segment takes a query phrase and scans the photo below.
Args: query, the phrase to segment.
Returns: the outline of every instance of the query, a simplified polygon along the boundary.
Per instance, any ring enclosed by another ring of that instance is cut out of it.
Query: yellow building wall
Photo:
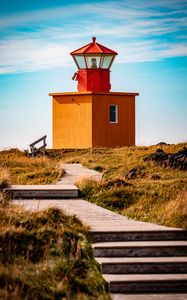
[[[92,147],[118,147],[131,146],[135,145],[135,95],[119,95],[115,94],[101,94],[93,95],[92,106]],[[110,123],[109,118],[109,105],[118,105],[118,123]]]
[[[91,95],[78,95],[78,92],[77,95],[63,95],[53,96],[53,148],[57,149],[62,148],[87,148],[92,147],[92,114]]]

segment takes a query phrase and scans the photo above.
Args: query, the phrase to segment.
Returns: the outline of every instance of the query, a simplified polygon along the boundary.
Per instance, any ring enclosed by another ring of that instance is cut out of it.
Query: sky
[[[46,133],[48,146],[52,147],[52,99],[47,95],[51,92],[57,92],[76,91],[76,81],[72,81],[71,77],[77,69],[69,53],[91,42],[92,36],[96,36],[98,42],[118,52],[111,70],[111,91],[132,92],[140,92],[140,96],[136,98],[136,145],[152,145],[160,142],[175,143],[187,141],[187,0],[143,0],[99,1],[71,0],[67,1],[59,0],[0,0],[0,149],[15,147],[22,149],[27,149],[30,143]]]

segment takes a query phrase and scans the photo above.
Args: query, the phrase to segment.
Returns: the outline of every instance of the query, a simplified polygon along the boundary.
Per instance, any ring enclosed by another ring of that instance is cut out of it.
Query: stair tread
[[[11,190],[9,191],[17,190],[21,191],[28,190],[34,191],[32,190],[42,190],[40,191],[46,190],[44,191],[50,190],[48,191],[55,190],[76,190],[77,192],[78,188],[74,185],[73,184],[71,185],[12,185],[4,190]]]
[[[178,281],[183,280],[187,281],[187,274],[102,274],[103,278],[108,282],[130,282],[151,281]]]
[[[176,246],[187,246],[187,241],[177,241],[173,240],[175,241],[129,241],[111,242],[103,242],[93,243],[92,246],[94,248],[107,248],[130,247],[157,247]]]
[[[186,300],[187,298],[187,294],[182,293],[178,294],[174,293],[170,294],[171,293],[165,294],[152,294],[148,293],[144,294],[121,294],[114,293],[110,294],[113,300]]]
[[[152,233],[165,232],[170,232],[168,233],[175,232],[183,232],[187,233],[186,229],[170,227],[155,224],[151,223],[145,223],[145,222],[131,220],[127,219],[128,223],[128,226],[124,223],[125,226],[122,229],[122,223],[115,223],[115,227],[113,226],[109,226],[111,227],[106,229],[106,225],[100,226],[99,231],[97,228],[93,228],[89,231],[93,234],[114,234],[133,233],[148,232]],[[103,220],[104,222],[107,218],[107,223],[108,221],[112,217],[107,215],[103,217],[106,218]],[[116,219],[117,221],[121,218],[116,218],[116,215],[113,219],[114,220]],[[137,225],[137,222],[141,223]],[[119,216],[122,217],[122,216],[123,215]],[[122,221],[124,221],[123,218]]]
[[[187,257],[95,257],[95,260],[101,264],[102,263],[112,264],[114,263],[118,264],[123,263],[161,263],[177,263],[182,262],[187,263]]]

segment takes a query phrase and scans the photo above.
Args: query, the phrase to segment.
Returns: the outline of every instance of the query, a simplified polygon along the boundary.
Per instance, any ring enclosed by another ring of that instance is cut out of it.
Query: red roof
[[[108,54],[117,55],[118,53],[100,44],[96,42],[96,38],[94,37],[92,37],[92,42],[74,51],[70,53],[71,55],[82,54],[101,54],[103,53]]]

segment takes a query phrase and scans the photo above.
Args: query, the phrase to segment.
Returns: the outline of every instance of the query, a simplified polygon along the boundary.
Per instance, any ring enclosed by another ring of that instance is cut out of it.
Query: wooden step
[[[149,274],[176,273],[187,273],[187,257],[134,257],[106,257],[95,257],[96,260],[100,265],[101,263],[102,273],[107,274],[146,274],[151,273]]]
[[[37,198],[41,199],[60,198],[77,198],[78,196],[78,189],[76,186],[72,185],[13,185],[5,189],[5,192],[11,195],[11,197],[15,199],[20,198],[31,198],[29,199]]]
[[[141,230],[131,231],[129,227],[127,225],[127,229],[122,231],[91,231],[92,238],[93,242],[107,242],[114,241],[112,242],[119,241],[146,241],[175,240],[187,240],[187,230],[186,230],[175,228],[170,229],[169,226],[167,229],[163,230],[149,230],[149,226],[147,226],[148,230],[142,229],[140,225]]]
[[[92,244],[93,250],[94,248],[94,253],[95,257],[147,257],[180,256],[187,256],[187,241],[139,241],[135,242],[112,242],[98,243]]]
[[[152,294],[148,293],[144,294],[124,294],[112,293],[111,296],[112,300],[187,300],[187,294],[181,293],[167,293],[169,294],[164,293],[160,294],[161,293],[154,294],[156,293]]]
[[[135,274],[137,275],[131,274],[103,274],[104,279],[108,282],[109,289],[110,293],[136,293],[140,294],[145,293],[187,293],[187,274]]]

